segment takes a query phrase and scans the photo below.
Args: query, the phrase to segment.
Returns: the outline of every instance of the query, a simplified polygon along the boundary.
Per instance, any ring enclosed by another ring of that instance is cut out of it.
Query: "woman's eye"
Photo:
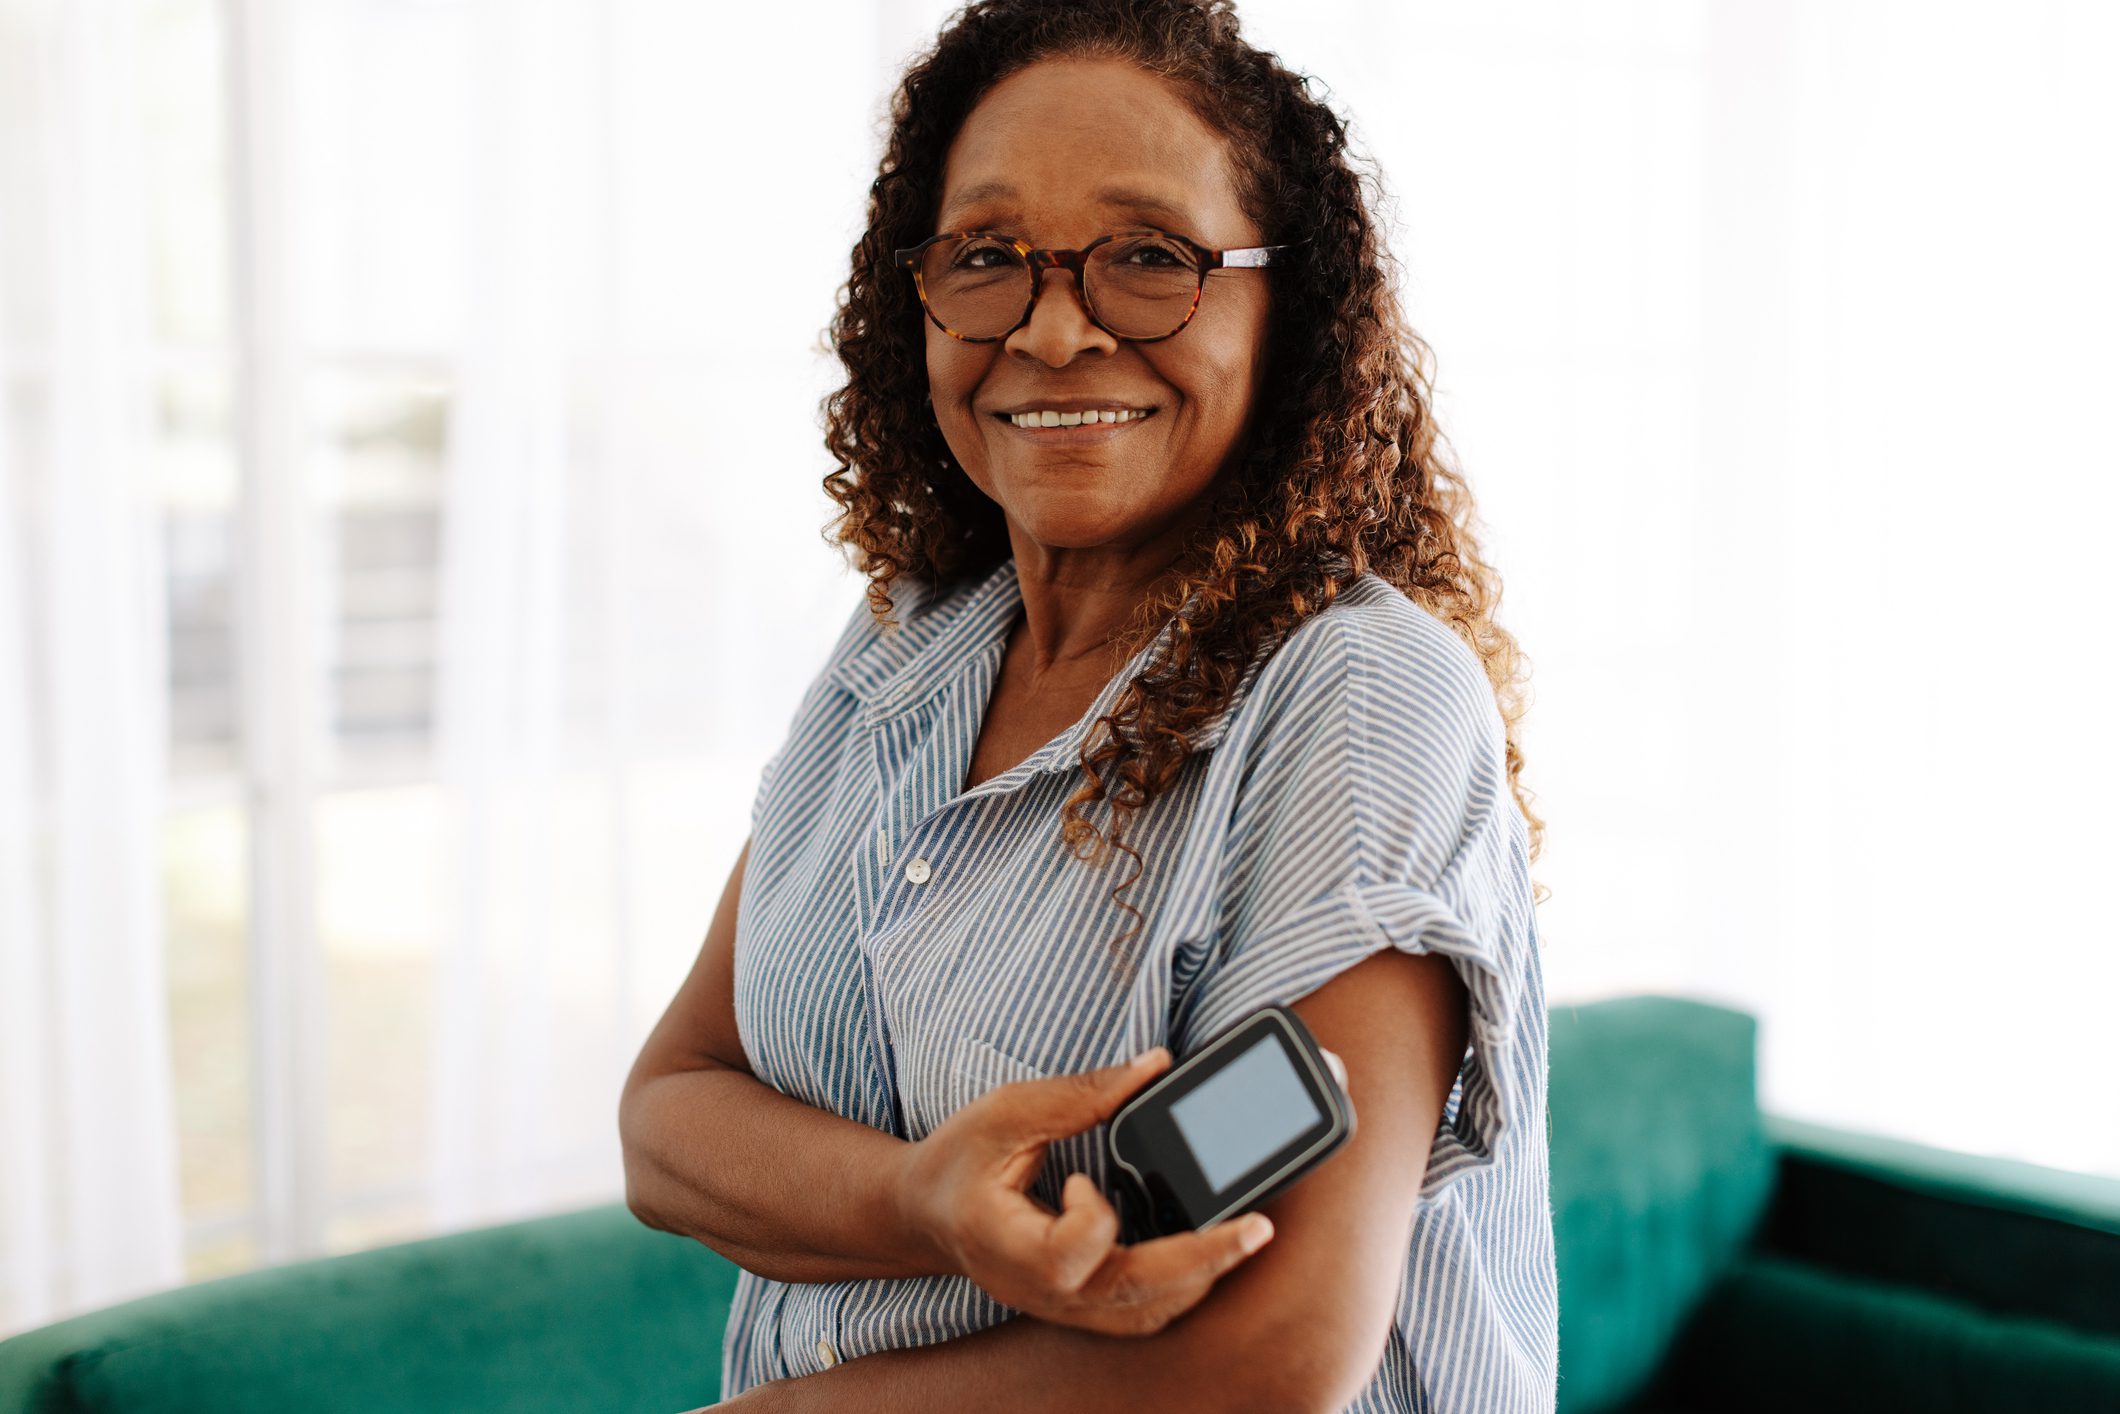
[[[1005,248],[989,244],[969,248],[960,252],[954,264],[960,267],[975,268],[998,268],[1013,261],[1014,252]],[[994,256],[994,261],[984,261],[981,257]]]
[[[1160,245],[1142,245],[1134,248],[1126,258],[1133,261],[1137,257],[1149,257],[1138,262],[1153,267],[1157,265],[1159,259],[1171,265],[1182,264],[1176,254],[1168,248]]]

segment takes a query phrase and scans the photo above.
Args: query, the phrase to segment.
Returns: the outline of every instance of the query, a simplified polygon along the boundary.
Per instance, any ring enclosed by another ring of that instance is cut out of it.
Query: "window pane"
[[[332,1254],[347,1253],[433,1235],[428,1206],[422,1194],[409,1197],[394,1197],[353,1204],[333,1213],[327,1220],[325,1230],[325,1250]]]
[[[166,372],[157,383],[156,478],[162,503],[167,599],[170,770],[177,779],[234,776],[240,772],[241,683],[238,660],[236,515],[237,473],[231,437],[228,374],[211,367]]]
[[[311,452],[319,503],[328,518],[328,552],[333,567],[325,591],[331,602],[331,719],[342,772],[421,769],[427,761],[432,727],[440,489],[450,407],[448,385],[417,373],[368,374],[332,371],[318,374],[312,382],[316,426]]]
[[[184,1213],[189,1233],[186,1274],[194,1279],[248,1267],[254,1258],[248,1219],[253,1202],[246,931],[248,830],[240,807],[224,806],[171,814],[164,827],[168,986]]]
[[[376,372],[325,368],[313,377],[310,404],[317,422],[313,451],[317,495],[327,507],[357,510],[433,504],[440,493],[451,400],[448,380],[410,366],[404,369]]]
[[[430,1031],[434,961],[441,928],[440,882],[444,857],[440,792],[430,784],[399,789],[335,792],[321,798],[316,817],[317,906],[328,996],[329,1074],[327,1161],[330,1210],[368,1224],[379,1203],[420,1212],[427,1171]]]
[[[618,1096],[638,1043],[626,1028],[619,988],[623,977],[617,873],[624,865],[613,845],[619,827],[620,781],[586,772],[561,778],[551,798],[553,874],[548,894],[551,920],[547,956],[519,962],[543,966],[542,985],[550,999],[549,1025],[550,1089],[543,1097],[546,1128],[539,1156],[546,1166],[541,1190],[547,1203],[558,1208],[622,1197],[624,1184],[616,1121]]]
[[[168,658],[170,771],[177,778],[231,776],[239,772],[239,676],[236,663],[235,606],[233,591],[234,524],[228,514],[170,509],[163,518],[168,580]]]
[[[238,503],[239,479],[233,439],[232,383],[225,354],[193,360],[165,369],[156,380],[155,443],[156,481],[163,504],[171,507],[212,512],[231,512]]]

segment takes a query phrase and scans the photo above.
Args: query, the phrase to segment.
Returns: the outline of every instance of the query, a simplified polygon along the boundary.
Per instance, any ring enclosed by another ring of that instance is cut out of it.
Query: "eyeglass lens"
[[[1090,309],[1106,327],[1125,338],[1158,338],[1174,332],[1185,323],[1203,283],[1198,259],[1190,248],[1158,233],[1122,235],[1093,249],[1085,263],[1084,280]],[[923,253],[920,287],[935,318],[955,333],[974,338],[995,338],[1011,330],[1022,318],[1036,286],[1029,263],[1013,246],[986,235],[937,242]]]

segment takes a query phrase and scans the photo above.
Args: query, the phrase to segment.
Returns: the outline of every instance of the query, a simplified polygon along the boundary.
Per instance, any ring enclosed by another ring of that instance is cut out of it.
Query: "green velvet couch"
[[[1763,1117],[1756,1106],[1754,1019],[1738,1011],[1674,998],[1636,997],[1552,1009],[1551,1145],[1561,1298],[1560,1409],[1665,1414],[1717,1411],[2120,1411],[2120,1184]],[[212,1281],[74,1318],[0,1343],[0,1414],[316,1411],[674,1414],[717,1398],[720,1345],[735,1269],[705,1247],[641,1227],[620,1204]]]

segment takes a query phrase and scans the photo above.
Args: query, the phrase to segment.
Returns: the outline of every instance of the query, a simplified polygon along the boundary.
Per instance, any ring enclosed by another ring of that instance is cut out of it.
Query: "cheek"
[[[945,355],[930,365],[930,395],[933,406],[928,410],[951,443],[956,444],[960,460],[980,454],[976,450],[981,432],[972,404],[980,383],[980,373],[975,369],[966,367],[963,360]]]
[[[1187,369],[1181,387],[1201,425],[1219,433],[1234,431],[1245,419],[1259,387],[1257,357],[1249,344],[1234,340],[1222,348],[1198,350],[1202,357]]]
[[[1183,337],[1203,336],[1191,350],[1181,387],[1207,404],[1212,422],[1232,425],[1241,422],[1260,382],[1266,352],[1264,308],[1249,301],[1232,301],[1237,307],[1223,306],[1213,323],[1197,330],[1189,329]],[[1208,317],[1204,310],[1195,323]]]
[[[949,337],[929,325],[926,334],[925,357],[930,386],[936,403],[959,402],[968,397],[977,383],[983,361],[976,348]]]
[[[968,346],[930,327],[925,349],[930,403],[920,411],[934,419],[962,469],[983,487],[985,452],[981,429],[971,403],[984,375],[986,361],[977,346]]]

